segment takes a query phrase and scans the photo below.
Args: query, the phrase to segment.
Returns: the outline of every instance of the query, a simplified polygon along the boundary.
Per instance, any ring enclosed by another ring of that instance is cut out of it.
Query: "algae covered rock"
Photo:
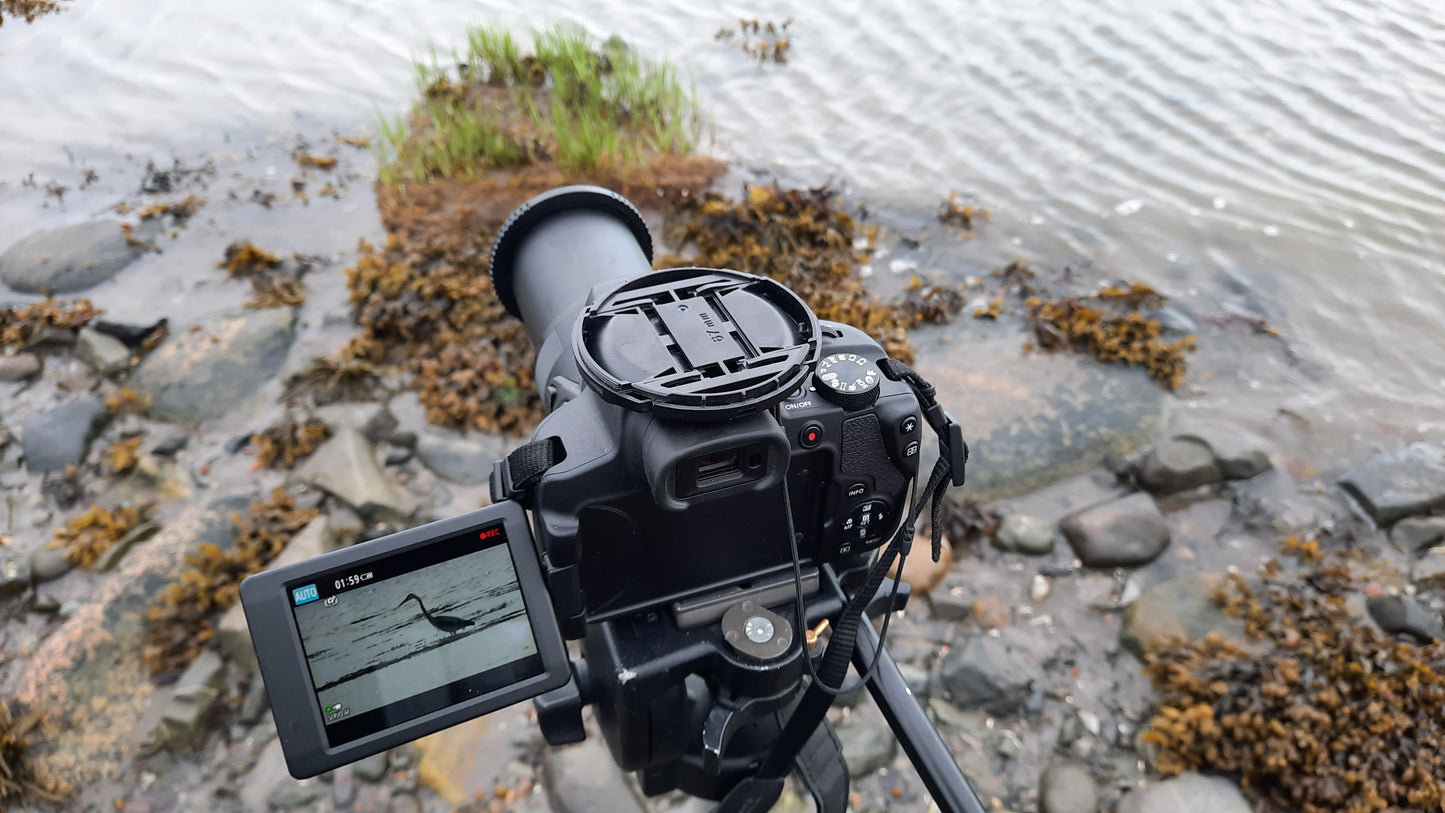
[[[190,329],[183,329],[147,357],[131,379],[131,387],[151,400],[149,415],[154,419],[193,423],[219,417],[249,401],[281,368],[294,336],[295,312],[292,308],[228,309],[207,316]]]
[[[143,253],[144,245],[129,240],[118,221],[98,220],[75,224],[32,234],[0,254],[0,279],[13,290],[24,293],[68,293],[92,287],[111,278]]]

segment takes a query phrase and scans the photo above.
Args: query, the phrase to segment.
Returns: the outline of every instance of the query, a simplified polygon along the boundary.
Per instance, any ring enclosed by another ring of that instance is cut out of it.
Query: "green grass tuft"
[[[486,169],[551,161],[565,173],[644,165],[652,155],[689,153],[695,146],[699,129],[694,91],[670,64],[643,61],[616,37],[597,44],[581,27],[558,26],[534,32],[530,53],[524,53],[511,32],[496,26],[479,26],[468,30],[465,54],[452,53],[453,68],[442,64],[433,48],[427,59],[416,61],[416,83],[420,97],[409,120],[377,115],[379,177],[384,185],[438,178],[466,178]]]

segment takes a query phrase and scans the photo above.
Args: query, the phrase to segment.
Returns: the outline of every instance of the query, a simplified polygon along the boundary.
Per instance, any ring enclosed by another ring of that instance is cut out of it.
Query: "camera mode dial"
[[[882,373],[872,360],[855,353],[837,353],[826,357],[817,365],[816,378],[819,393],[829,401],[849,412],[860,410],[872,406],[879,398]]]

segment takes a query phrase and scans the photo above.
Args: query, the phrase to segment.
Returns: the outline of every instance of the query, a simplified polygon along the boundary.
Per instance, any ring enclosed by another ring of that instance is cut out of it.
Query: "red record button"
[[[822,426],[815,422],[806,425],[801,431],[799,435],[799,441],[804,448],[813,448],[821,442],[823,431]]]

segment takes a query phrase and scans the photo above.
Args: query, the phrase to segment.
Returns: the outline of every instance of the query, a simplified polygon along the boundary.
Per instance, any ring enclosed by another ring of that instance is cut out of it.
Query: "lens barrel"
[[[652,239],[640,214],[625,197],[599,186],[577,185],[557,188],[536,196],[513,212],[501,229],[491,252],[490,274],[494,289],[507,311],[521,319],[530,341],[539,348],[551,324],[563,315],[575,315],[593,286],[606,281],[638,275],[651,270]]]

